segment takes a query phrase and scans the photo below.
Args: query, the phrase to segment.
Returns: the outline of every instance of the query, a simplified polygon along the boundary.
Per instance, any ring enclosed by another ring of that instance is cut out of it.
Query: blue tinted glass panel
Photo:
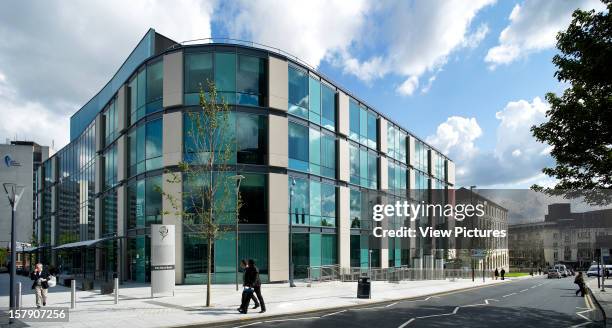
[[[289,113],[303,118],[308,119],[308,81],[308,76],[306,72],[289,66],[288,71],[288,77],[289,87],[288,94],[289,98],[288,102],[289,106]]]

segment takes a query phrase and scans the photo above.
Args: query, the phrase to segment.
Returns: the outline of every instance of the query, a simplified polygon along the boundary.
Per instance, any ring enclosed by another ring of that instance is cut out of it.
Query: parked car
[[[550,279],[555,278],[559,279],[561,278],[561,274],[559,270],[557,269],[549,269],[547,278]]]
[[[567,268],[564,264],[557,264],[552,268],[558,270],[561,276],[561,277],[565,277],[569,276],[569,272]]]

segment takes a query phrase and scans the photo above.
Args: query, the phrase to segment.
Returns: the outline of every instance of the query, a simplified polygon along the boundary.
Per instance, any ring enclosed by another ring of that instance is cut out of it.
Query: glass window
[[[360,135],[360,109],[358,105],[355,101],[351,99],[349,103],[349,127],[350,129],[349,138],[357,142],[361,141],[359,137]]]
[[[336,178],[336,141],[334,136],[329,135],[322,133],[321,136],[321,175],[327,177],[332,178]]]
[[[321,186],[321,226],[330,227],[336,227],[336,187],[330,184],[322,183]]]
[[[146,77],[147,81],[146,86],[147,89],[146,94],[146,100],[147,106],[146,110],[147,114],[150,113],[161,110],[162,108],[163,86],[163,61],[161,60],[151,65],[147,65],[147,70]]]
[[[162,120],[158,119],[141,125],[131,131],[128,136],[129,158],[129,165],[128,172],[130,176],[142,173],[146,171],[161,168],[162,164]]]
[[[264,164],[267,151],[267,120],[265,116],[252,114],[241,113],[237,113],[236,133],[237,149],[237,159],[238,163],[253,164]]]
[[[399,136],[399,153],[398,158],[402,163],[406,163],[407,157],[407,145],[406,141],[407,139],[407,135],[403,132],[400,131]]]
[[[184,55],[184,80],[185,104],[199,104],[199,92],[201,87],[205,90],[207,90],[207,81],[213,81],[213,62],[211,53],[192,53]]]
[[[321,205],[322,207],[321,183],[312,181],[310,181],[309,189],[310,195],[310,221],[309,226],[321,226]]]
[[[250,174],[242,173],[246,177],[242,181],[240,187],[240,196],[243,202],[239,212],[240,223],[253,224],[267,224],[267,214],[266,181],[264,174]]]
[[[303,118],[308,119],[308,87],[309,82],[307,73],[306,72],[290,66],[288,69],[289,88],[288,93],[289,113]]]
[[[114,187],[117,183],[117,148],[116,144],[109,148],[106,152],[104,156],[105,174],[104,172],[105,184],[105,190]]]
[[[325,85],[326,84],[321,84],[321,113],[322,111],[321,125],[326,128],[331,130],[335,130],[336,114],[336,110],[335,91],[331,88]]]
[[[158,224],[162,222],[162,195],[159,191],[162,186],[162,176],[156,176],[145,179],[145,226],[149,226],[151,224]]]
[[[359,116],[360,122],[360,130],[359,134],[360,134],[359,142],[363,145],[365,145],[369,146],[368,139],[368,113],[366,109],[361,107],[360,108],[360,118]]]
[[[289,121],[289,167],[297,170],[308,171],[309,167],[309,134],[308,127],[295,123]]]
[[[368,153],[368,187],[371,189],[376,189],[377,187],[377,178],[378,174],[377,161],[377,157],[376,155],[372,153]]]
[[[132,123],[144,116],[144,107],[146,103],[146,70],[144,69],[138,73],[137,80],[138,80],[137,91],[137,111],[136,120],[133,120]]]
[[[232,53],[215,53],[214,58],[214,79],[218,94],[219,100],[224,99],[229,104],[235,104],[236,102],[235,96],[236,86],[236,55]]]
[[[321,234],[321,265],[332,265],[337,264],[337,239],[336,235],[330,234]]]
[[[320,82],[312,77],[309,77],[309,119],[310,121],[319,125],[321,124],[321,86]]]
[[[367,114],[367,139],[368,139],[367,143],[368,147],[375,149],[376,149],[377,145],[377,119],[376,117],[373,113],[369,112]]]
[[[350,191],[350,218],[351,228],[361,228],[361,216],[362,218],[361,209],[361,191],[352,189]]]
[[[147,171],[157,169],[162,167],[162,131],[163,129],[162,124],[162,120],[158,119],[147,123],[145,132],[146,136],[145,152],[146,162],[145,168]]]
[[[310,201],[309,182],[307,180],[289,177],[290,204],[290,218],[293,222],[294,225],[309,225]]]
[[[396,158],[395,147],[395,136],[396,130],[394,126],[390,124],[389,123],[387,130],[387,149],[388,147],[387,154],[392,158]]]
[[[352,145],[349,146],[350,168],[350,181],[351,183],[359,185],[360,183],[360,152],[358,148]]]
[[[321,174],[321,133],[313,129],[309,129],[309,172],[319,175]]]
[[[116,107],[116,102],[114,98],[109,104],[105,111],[103,112],[105,128],[104,131],[105,139],[105,145],[108,145],[114,141],[117,136],[118,120],[118,115]]]
[[[211,123],[205,117],[203,112],[187,112],[183,114],[183,136],[184,158],[185,162],[194,162],[205,163],[208,159],[210,144],[208,140],[209,136],[206,132]],[[218,154],[230,147],[232,152],[227,160],[227,164],[232,164],[236,163],[236,150],[234,146],[237,142],[236,135],[236,116],[234,112],[229,112],[226,119],[222,114],[218,114],[217,121],[219,125],[217,132],[224,130],[223,139],[217,134],[213,136],[217,154]],[[214,161],[219,164],[221,156],[220,155]]]
[[[237,75],[236,86],[238,94],[238,104],[258,106],[263,106],[264,95],[266,92],[265,59],[251,56],[242,55],[238,55]]]

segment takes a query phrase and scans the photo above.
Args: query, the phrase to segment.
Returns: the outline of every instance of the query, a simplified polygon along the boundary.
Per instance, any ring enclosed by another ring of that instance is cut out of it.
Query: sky
[[[561,93],[567,86],[556,80],[551,59],[556,54],[555,35],[567,27],[576,8],[601,10],[605,7],[597,0],[409,0],[405,1],[323,0],[293,1],[249,0],[221,1],[208,0],[146,1],[93,0],[55,1],[2,1],[0,8],[0,140],[31,140],[60,149],[69,142],[69,117],[96,94],[112,76],[149,28],[177,41],[214,37],[226,37],[253,41],[282,49],[300,58],[404,127],[442,151],[456,162],[457,186],[476,185],[480,188],[526,188],[535,183],[549,185],[555,182],[541,173],[543,167],[554,165],[549,146],[535,141],[529,130],[531,126],[546,121],[546,92]]]

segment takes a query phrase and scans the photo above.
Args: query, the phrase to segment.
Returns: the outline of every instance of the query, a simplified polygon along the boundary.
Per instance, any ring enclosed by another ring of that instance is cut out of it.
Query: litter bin
[[[362,277],[358,282],[357,294],[357,298],[370,298],[371,290],[371,284],[368,277]]]

